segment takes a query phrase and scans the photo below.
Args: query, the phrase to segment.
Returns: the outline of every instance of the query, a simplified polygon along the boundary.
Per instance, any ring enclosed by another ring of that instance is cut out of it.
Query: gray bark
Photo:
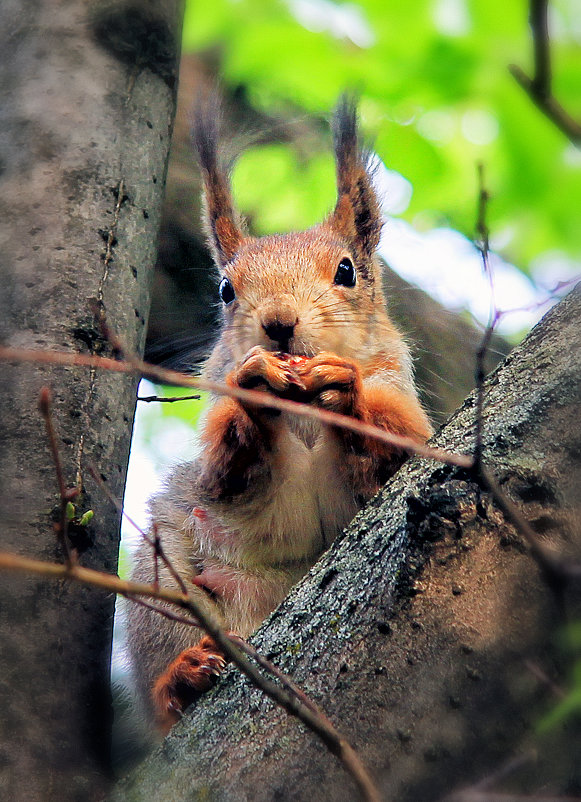
[[[579,587],[559,580],[550,583],[517,532],[504,519],[470,473],[428,461],[410,460],[254,636],[254,643],[317,701],[370,765],[386,800],[433,800],[482,780],[533,746],[538,756],[493,788],[552,796],[578,794],[581,787],[580,721],[571,719],[543,736],[534,730],[538,719],[554,702],[550,689],[527,667],[534,664],[560,683],[569,668],[554,636],[563,622],[563,609],[579,617]],[[316,739],[231,669],[218,685],[177,725],[163,744],[114,794],[114,800],[288,800],[353,800],[357,792],[340,765]],[[578,412],[581,296],[578,288],[540,323],[527,338],[486,381],[484,425],[484,460],[545,541],[572,560],[581,554],[579,525],[572,515],[581,476]],[[468,454],[474,446],[475,398],[472,394],[435,438],[436,445]]]
[[[161,4],[110,2],[3,0],[0,9],[0,244],[0,334],[3,345],[109,354],[90,305],[95,299],[103,305],[108,321],[132,350],[142,351],[167,158],[174,113],[181,4],[178,0]],[[0,797],[15,800],[86,800],[98,797],[108,770],[111,715],[109,673],[114,597],[67,584],[2,576],[0,594]],[[64,560],[52,528],[59,505],[56,479],[43,423],[37,408],[40,387],[50,385],[54,396],[54,418],[67,486],[83,483],[78,512],[92,508],[96,514],[88,528],[71,528],[72,542],[83,565],[107,571],[116,571],[119,518],[86,471],[88,463],[96,464],[114,495],[122,497],[135,399],[135,379],[103,372],[3,364],[0,396],[1,478],[0,508],[1,548],[45,560]]]

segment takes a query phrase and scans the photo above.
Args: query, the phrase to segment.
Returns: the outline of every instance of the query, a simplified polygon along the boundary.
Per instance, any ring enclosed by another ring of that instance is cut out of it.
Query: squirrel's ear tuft
[[[232,259],[238,251],[243,239],[239,218],[233,206],[228,170],[221,161],[218,150],[220,134],[221,114],[220,105],[217,96],[209,98],[199,99],[194,110],[192,125],[192,138],[197,151],[204,184],[204,221],[210,247],[217,265],[222,266]]]
[[[327,222],[349,245],[360,267],[365,274],[379,243],[383,221],[380,206],[372,182],[370,168],[370,154],[365,153],[361,146],[358,133],[356,100],[352,96],[342,95],[336,108],[333,120],[334,147],[336,164],[338,197],[335,209]]]

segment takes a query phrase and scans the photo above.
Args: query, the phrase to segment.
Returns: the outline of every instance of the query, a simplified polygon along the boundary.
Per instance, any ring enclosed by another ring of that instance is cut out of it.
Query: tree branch
[[[509,65],[510,72],[540,110],[577,146],[581,146],[581,125],[569,115],[557,101],[552,93],[552,81],[550,51],[550,44],[547,15],[548,0],[530,0],[529,20],[533,37],[534,59],[534,76],[531,80],[518,65]]]
[[[189,395],[169,397],[166,397],[154,395],[152,396],[138,396],[137,401],[149,403],[153,402],[166,403],[173,403],[181,401],[192,400],[200,400],[201,396],[199,395]]]
[[[549,36],[547,12],[548,8],[548,0],[531,0],[529,21],[533,34],[534,58],[535,74],[532,82],[537,96],[547,98],[551,93],[551,84],[552,80]]]

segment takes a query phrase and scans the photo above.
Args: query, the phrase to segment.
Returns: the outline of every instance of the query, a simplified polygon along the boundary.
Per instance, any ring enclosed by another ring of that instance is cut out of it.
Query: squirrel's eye
[[[229,305],[235,298],[235,292],[232,284],[229,279],[223,278],[220,283],[219,287],[219,291],[220,297],[224,304]]]
[[[338,285],[342,285],[347,287],[351,287],[355,286],[356,280],[356,273],[354,265],[349,258],[343,258],[339,264],[334,279],[334,283]]]

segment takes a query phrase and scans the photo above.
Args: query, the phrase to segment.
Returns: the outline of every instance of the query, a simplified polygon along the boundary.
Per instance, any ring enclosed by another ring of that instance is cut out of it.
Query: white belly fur
[[[271,480],[264,498],[254,498],[248,504],[234,504],[227,510],[223,508],[220,516],[232,534],[221,546],[221,557],[227,562],[246,568],[263,565],[278,566],[296,562],[312,563],[356,513],[357,509],[352,490],[341,461],[342,455],[334,439],[326,430],[310,431],[312,446],[306,444],[301,436],[287,428],[273,455]],[[216,557],[216,542],[211,550]]]

